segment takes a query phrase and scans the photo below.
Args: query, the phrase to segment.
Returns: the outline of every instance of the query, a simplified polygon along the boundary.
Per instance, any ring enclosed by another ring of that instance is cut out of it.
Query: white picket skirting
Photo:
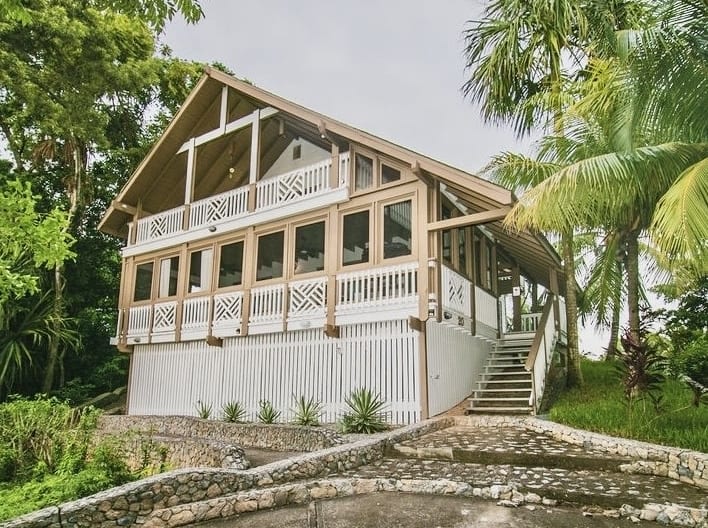
[[[470,332],[455,324],[435,321],[431,319],[426,322],[426,337],[428,380],[428,405],[430,417],[445,411],[461,402],[473,392],[478,375],[482,370],[493,345],[487,340],[474,336]]]
[[[160,239],[182,231],[183,226],[184,206],[175,208],[137,220],[137,226],[136,243],[140,243]]]
[[[344,400],[353,389],[365,387],[379,394],[387,402],[386,417],[390,423],[411,423],[421,419],[419,376],[419,333],[409,328],[406,319],[342,326],[339,338],[327,338],[319,328],[224,339],[223,347],[210,347],[204,342],[154,344],[135,347],[132,357],[128,409],[129,414],[182,415],[195,415],[197,400],[212,406],[217,417],[224,403],[237,400],[246,406],[250,420],[255,420],[259,400],[267,399],[282,413],[281,421],[291,421],[294,396],[313,397],[324,405],[321,421],[336,422],[345,410]]]
[[[195,229],[210,226],[220,222],[230,220],[248,214],[248,199],[249,187],[245,186],[197,201],[193,202],[190,207],[189,224],[190,229]]]

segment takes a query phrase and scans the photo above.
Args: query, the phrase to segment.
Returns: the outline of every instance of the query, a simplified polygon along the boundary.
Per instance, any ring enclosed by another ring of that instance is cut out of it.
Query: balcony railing
[[[158,302],[153,305],[132,306],[121,314],[122,325],[119,329],[118,340],[126,340],[129,344],[177,340],[177,330],[182,341],[203,339],[210,335],[221,337],[240,335],[242,331],[244,290],[185,298],[181,301]],[[337,325],[353,322],[404,318],[418,313],[417,262],[341,274],[336,276],[337,294],[335,313]],[[322,277],[252,288],[248,291],[250,306],[247,322],[248,332],[254,334],[296,329],[324,327],[327,315],[327,277]],[[177,324],[177,313],[181,313],[181,324]]]
[[[255,211],[248,212],[250,186],[245,186],[196,201],[191,204],[189,215],[188,230],[194,230],[245,217],[253,213],[278,209],[286,205],[299,202],[322,195],[334,190],[330,184],[330,173],[333,161],[329,158],[303,168],[259,181],[255,188]],[[161,240],[184,232],[184,205],[137,220],[136,225],[135,245]],[[345,188],[350,161],[348,152],[339,155],[339,188]]]

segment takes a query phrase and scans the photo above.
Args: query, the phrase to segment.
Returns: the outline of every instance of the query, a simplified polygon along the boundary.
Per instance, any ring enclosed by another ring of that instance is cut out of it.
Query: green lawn
[[[708,406],[691,407],[691,391],[681,382],[669,378],[663,385],[662,411],[657,414],[650,401],[636,403],[630,414],[614,364],[602,361],[584,360],[582,366],[585,383],[583,387],[562,393],[550,411],[550,420],[579,428],[617,436],[636,439],[665,445],[681,447],[708,453]]]

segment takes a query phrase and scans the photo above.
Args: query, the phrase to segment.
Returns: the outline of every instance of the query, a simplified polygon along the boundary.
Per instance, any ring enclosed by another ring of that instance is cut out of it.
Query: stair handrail
[[[556,330],[555,317],[551,317],[553,310],[553,299],[551,295],[545,305],[526,361],[524,367],[526,371],[532,372],[532,390],[529,403],[535,414],[539,409],[545,385],[546,376],[550,366],[552,352],[556,339]]]

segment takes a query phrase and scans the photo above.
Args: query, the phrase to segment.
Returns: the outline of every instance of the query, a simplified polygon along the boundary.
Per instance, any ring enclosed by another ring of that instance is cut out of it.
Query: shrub
[[[387,426],[383,418],[382,412],[385,407],[385,403],[381,400],[379,395],[374,395],[370,389],[363,388],[353,390],[350,396],[345,399],[345,403],[349,408],[349,412],[345,413],[341,419],[340,426],[343,433],[362,433],[369,434],[379,432],[385,430]]]
[[[195,405],[196,412],[198,417],[204,419],[210,419],[212,412],[212,405],[204,403],[200,400],[198,400]]]
[[[319,426],[319,417],[322,411],[322,403],[315,401],[314,396],[307,399],[303,396],[301,396],[295,400],[295,407],[293,410],[295,416],[293,422],[298,425],[307,426]]]
[[[223,419],[224,421],[234,423],[242,423],[245,421],[246,413],[246,409],[240,402],[236,401],[232,401],[223,405],[222,409]]]
[[[275,409],[270,401],[266,400],[261,400],[259,403],[260,407],[258,412],[257,419],[261,422],[265,424],[274,424],[279,418],[282,412],[275,410]]]
[[[5,445],[0,445],[0,482],[7,482],[12,480],[16,475],[18,463],[15,453],[12,449]]]
[[[643,337],[638,340],[627,330],[621,338],[622,350],[619,355],[619,370],[626,400],[631,405],[634,400],[640,399],[646,396],[651,400],[658,411],[661,401],[661,384],[664,380],[665,359]]]
[[[699,406],[701,402],[708,400],[708,335],[704,335],[695,339],[688,344],[683,351],[672,356],[670,362],[671,370],[681,378],[691,390],[693,395],[692,405]]]

